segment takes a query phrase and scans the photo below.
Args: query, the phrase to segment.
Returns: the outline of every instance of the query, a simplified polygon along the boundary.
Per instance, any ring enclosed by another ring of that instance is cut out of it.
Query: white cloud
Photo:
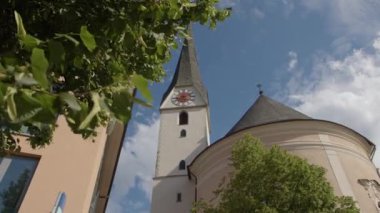
[[[291,13],[292,13],[295,8],[295,5],[293,1],[291,0],[282,0],[282,4],[283,2],[285,16],[287,16]]]
[[[227,5],[233,8],[233,13],[243,18],[249,18],[260,19],[271,16],[271,14],[282,12],[285,17],[295,13],[306,15],[315,13],[320,16],[329,30],[334,36],[350,38],[354,41],[358,37],[368,39],[374,35],[380,28],[380,1],[376,0],[302,0],[261,1],[246,0],[222,0],[220,5]]]
[[[140,209],[144,207],[144,203],[143,202],[135,201],[137,202],[129,201],[128,200],[129,205],[133,208],[131,209]]]
[[[358,35],[373,36],[376,31],[380,29],[380,22],[378,21],[380,18],[379,7],[380,9],[380,1],[368,0],[356,0],[352,1],[342,0],[302,0],[301,3],[307,10],[322,13],[326,15],[328,23],[332,32],[337,33],[341,35],[345,34]]]
[[[288,58],[287,68],[286,66],[287,73],[279,73],[278,72],[279,76],[277,76],[278,80],[282,79],[287,76],[291,76],[287,82],[286,81],[286,85],[287,91],[283,91],[280,93],[287,92],[288,94],[292,94],[295,92],[306,86],[306,81],[302,78],[304,78],[304,73],[302,67],[299,67],[298,64],[299,59],[298,58],[298,54],[294,51],[289,51],[288,54]],[[283,94],[278,94],[278,96],[283,97]],[[279,85],[277,85],[281,87],[283,86]]]
[[[289,59],[288,66],[288,71],[294,70],[297,65],[298,61],[298,56],[296,52],[292,51],[291,50],[288,54],[290,61]]]
[[[263,19],[265,17],[265,13],[256,7],[255,7],[251,9],[251,12],[252,16],[256,18],[257,19]]]
[[[121,204],[119,199],[117,199],[117,200],[112,197],[111,197],[108,202],[106,212],[109,213],[119,213],[123,212],[123,208]]]
[[[353,47],[352,48],[352,43],[351,39],[346,36],[341,36],[335,39],[334,39],[331,45],[332,50],[335,55],[340,56],[345,55],[351,51]]]
[[[334,121],[345,125],[361,133],[369,138],[374,143],[380,142],[380,112],[378,105],[380,98],[380,34],[367,49],[355,49],[343,58],[334,58],[328,55],[319,55],[319,59],[314,64],[311,77],[297,76],[291,78],[288,85],[289,100],[298,103],[297,109],[312,117]],[[379,165],[380,159],[374,161]],[[298,84],[301,86],[295,86],[292,84]]]
[[[378,33],[378,38],[375,39],[373,43],[373,45],[372,45],[375,50],[380,51],[380,33]]]
[[[137,118],[143,117],[145,115],[140,111],[139,111],[135,113],[134,117]]]
[[[119,160],[118,169],[115,178],[109,205],[108,206],[107,212],[122,212],[122,203],[126,202],[125,197],[132,188],[137,188],[143,191],[146,197],[146,199],[151,200],[152,180],[154,173],[157,150],[158,139],[159,119],[156,113],[145,123],[135,123],[136,133],[129,137],[125,140]]]

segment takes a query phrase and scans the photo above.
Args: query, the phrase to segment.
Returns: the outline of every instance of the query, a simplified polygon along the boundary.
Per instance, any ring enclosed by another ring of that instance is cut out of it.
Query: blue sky
[[[266,95],[284,103],[314,118],[330,120],[343,124],[363,134],[375,143],[380,140],[380,111],[377,106],[380,99],[380,15],[380,1],[374,0],[268,0],[264,1],[244,0],[223,0],[220,6],[231,6],[233,10],[232,16],[213,31],[204,26],[194,25],[193,30],[199,66],[203,80],[209,92],[211,120],[211,142],[224,136],[255,100],[258,95],[257,83],[262,84]],[[163,93],[170,82],[178,59],[179,49],[173,52],[172,61],[165,66],[168,74],[162,83],[151,86],[154,98],[154,107],[149,109],[136,106],[128,130],[115,179],[107,212],[131,212],[135,213],[149,212],[152,178],[154,171],[159,121],[159,104]],[[376,156],[375,163],[380,162]]]

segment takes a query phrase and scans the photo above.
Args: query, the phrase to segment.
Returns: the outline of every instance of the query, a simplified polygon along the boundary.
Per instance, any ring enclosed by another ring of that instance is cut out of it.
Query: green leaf
[[[7,72],[5,68],[3,67],[1,63],[0,64],[0,80],[5,79],[3,78],[7,78]]]
[[[4,99],[4,95],[6,91],[6,88],[4,84],[2,83],[0,83],[0,105],[3,105]]]
[[[132,75],[132,82],[134,85],[145,99],[149,102],[152,102],[153,99],[151,93],[149,89],[148,80],[143,77],[143,76],[137,74],[133,74],[135,75]]]
[[[147,103],[144,101],[138,98],[132,98],[132,100],[136,103],[146,107],[150,107],[148,108],[152,107],[152,105],[148,103]]]
[[[125,88],[125,89],[119,91],[113,94],[112,103],[109,107],[113,114],[116,118],[124,123],[128,122],[128,121],[130,118],[130,114],[131,102],[130,102],[132,95],[130,94],[130,90],[129,88]]]
[[[48,43],[49,51],[49,61],[52,62],[57,65],[60,65],[65,58],[65,51],[63,45],[59,42],[52,40]]]
[[[35,120],[44,123],[54,123],[58,114],[57,111],[59,110],[55,105],[57,104],[55,104],[58,97],[56,95],[48,94],[44,93],[46,94],[38,94],[34,96],[34,99],[36,99],[41,107],[44,109],[37,115]]]
[[[15,18],[17,27],[17,34],[20,38],[24,38],[27,34],[25,29],[23,25],[22,17],[20,15],[17,11],[14,11]]]
[[[164,42],[160,41],[158,41],[156,45],[157,51],[158,54],[160,55],[164,55],[165,52],[166,54],[166,47]]]
[[[83,65],[83,58],[80,56],[76,56],[74,59],[73,63],[76,68],[81,69]]]
[[[22,90],[16,94],[14,98],[14,100],[17,106],[17,117],[13,122],[17,123],[25,121],[29,120],[28,121],[30,122],[32,118],[38,114],[39,112],[43,110],[43,109],[40,104],[39,100],[35,99],[33,96],[33,92],[29,90]]]
[[[21,40],[23,44],[26,48],[31,49],[37,46],[41,43],[41,41],[33,36],[32,36],[28,34],[24,36]]]
[[[87,26],[82,26],[80,30],[80,37],[82,41],[88,50],[91,52],[96,48],[96,43],[93,35],[88,31]]]
[[[188,2],[190,3],[183,3],[183,6],[186,7],[196,7],[197,6],[196,3],[192,3]]]
[[[2,56],[2,58],[1,58],[5,65],[7,70],[9,71],[9,66],[14,66],[19,64],[19,62],[18,58],[10,56]]]
[[[146,48],[147,46],[147,45],[144,40],[142,36],[139,36],[138,39],[142,45],[142,46]]]
[[[79,105],[78,101],[75,96],[71,93],[60,93],[59,96],[61,100],[62,101],[67,104],[70,108],[76,111],[77,111],[81,110],[81,106]]]
[[[147,9],[145,6],[141,5],[139,7],[140,12],[141,11],[146,11]]]
[[[12,121],[17,119],[17,110],[16,105],[14,100],[14,96],[16,92],[17,92],[15,88],[9,87],[8,86],[7,91],[5,97],[5,98],[7,102],[7,111],[8,115]]]
[[[77,46],[81,43],[80,42],[71,36],[67,34],[61,34],[57,33],[55,34],[57,38],[64,38],[72,42],[72,44],[73,42],[75,46]]]
[[[81,123],[78,128],[79,129],[85,129],[89,125],[92,120],[101,109],[100,104],[100,97],[98,93],[93,92],[91,93],[93,104],[93,106],[91,110],[84,120]]]
[[[14,121],[18,123],[22,122],[27,121],[34,117],[35,116],[41,111],[43,110],[42,107],[37,107],[39,108],[35,108],[28,111],[28,112],[21,115]]]
[[[38,83],[33,77],[31,73],[28,73],[22,72],[20,73],[16,73],[15,75],[15,79],[16,83],[20,85],[24,85],[29,86],[38,84]]]
[[[49,83],[46,74],[48,67],[48,62],[45,56],[44,51],[44,50],[38,48],[34,48],[32,51],[31,60],[33,74],[34,78],[43,88],[48,89],[49,85]]]
[[[67,122],[70,124],[76,124],[76,120],[74,118],[67,116],[66,115]]]

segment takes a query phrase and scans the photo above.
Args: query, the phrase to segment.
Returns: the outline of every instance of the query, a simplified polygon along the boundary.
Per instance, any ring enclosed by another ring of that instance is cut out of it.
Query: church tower
[[[154,213],[165,213],[190,212],[193,203],[195,199],[195,190],[194,183],[189,179],[187,167],[199,153],[209,145],[209,115],[207,91],[202,82],[199,71],[193,39],[191,38],[185,40],[172,82],[163,96],[160,109],[160,123],[159,140],[154,181],[151,212]]]

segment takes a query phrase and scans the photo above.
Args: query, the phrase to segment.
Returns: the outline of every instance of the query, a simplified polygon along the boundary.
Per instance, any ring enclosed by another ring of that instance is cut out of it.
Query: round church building
[[[260,139],[267,147],[276,145],[299,157],[306,159],[309,163],[321,166],[326,169],[326,177],[334,189],[336,195],[352,196],[360,208],[361,212],[380,212],[380,195],[379,176],[376,168],[372,161],[375,149],[375,145],[362,135],[351,129],[338,123],[322,120],[313,119],[261,94],[256,101],[230,131],[221,139],[209,146],[196,156],[188,168],[189,176],[195,183],[195,200],[205,200],[213,203],[218,202],[214,192],[220,185],[228,182],[230,173],[233,169],[230,161],[233,144],[246,134],[250,134]]]

